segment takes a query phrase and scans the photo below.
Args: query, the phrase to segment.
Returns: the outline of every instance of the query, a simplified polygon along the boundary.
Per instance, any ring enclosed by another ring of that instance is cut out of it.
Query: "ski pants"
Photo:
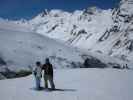
[[[40,89],[40,85],[41,79],[40,77],[35,76],[36,85],[36,89]]]
[[[50,75],[44,75],[44,80],[45,84],[44,84],[46,89],[47,87],[48,89],[48,80],[52,89],[55,89],[54,80],[53,82],[53,77]]]

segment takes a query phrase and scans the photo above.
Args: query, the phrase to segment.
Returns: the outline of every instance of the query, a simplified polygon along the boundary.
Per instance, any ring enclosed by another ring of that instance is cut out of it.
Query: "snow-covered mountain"
[[[88,47],[92,47],[90,46],[93,45],[91,39],[89,39],[91,36],[96,38],[99,33],[103,33],[106,29],[108,26],[109,28],[112,22],[111,13],[111,9],[107,10],[101,10],[100,8],[92,7],[90,8],[88,8],[82,11],[80,11],[78,10],[72,13],[59,10],[57,10],[45,11],[29,21],[29,24],[33,26],[33,31],[35,31],[38,33],[49,36],[50,38],[54,38],[65,41],[66,42],[74,45],[75,46],[80,46],[80,48],[86,48],[86,46],[85,43],[83,47],[83,45],[80,45],[86,42],[84,41],[87,41],[87,45],[89,45]],[[90,45],[89,43],[89,41],[91,41]]]
[[[28,28],[28,24],[21,24],[16,21],[17,22],[11,21],[6,21],[1,19],[0,24],[0,79],[8,78],[17,77],[18,74],[16,74],[16,72],[19,73],[21,72],[23,76],[24,71],[26,71],[26,75],[30,73],[28,72],[27,74],[27,70],[29,71],[31,67],[34,67],[36,61],[42,61],[40,62],[44,63],[46,57],[49,57],[51,61],[54,66],[54,68],[69,68],[84,67],[84,62],[86,58],[89,58],[90,60],[88,63],[92,65],[89,67],[101,67],[99,68],[107,67],[111,67],[118,63],[121,65],[123,63],[117,60],[118,59],[111,58],[105,55],[101,55],[94,53],[88,53],[88,50],[86,53],[86,50],[81,50],[77,48],[75,48],[70,45],[65,44],[60,42],[59,40],[55,40],[47,37],[43,35],[33,32],[32,33],[30,28]]]
[[[82,10],[77,10],[72,13],[60,10],[52,10],[50,11],[46,10],[32,19],[30,20],[20,19],[22,20],[14,21],[7,20],[0,18],[0,46],[1,44],[0,53],[0,64],[4,66],[7,65],[14,69],[13,67],[17,68],[21,68],[32,65],[36,60],[44,61],[45,57],[49,56],[55,65],[56,68],[63,67],[69,67],[76,64],[76,66],[82,62],[83,65],[84,57],[89,55],[94,58],[99,60],[110,66],[113,63],[118,63],[122,65],[127,63],[131,67],[133,56],[133,34],[132,36],[133,28],[133,0],[121,0],[118,8],[111,9],[105,10],[95,7],[90,7],[86,9]],[[0,67],[1,71],[6,67]]]
[[[120,3],[119,8],[113,10],[112,14],[113,24],[111,28],[105,33],[101,39],[103,41],[105,41],[105,44],[108,40],[110,42],[110,46],[111,48],[108,53],[110,55],[121,59],[127,61],[132,61],[133,57],[133,0],[122,0]]]
[[[95,7],[90,7],[86,9],[82,10],[84,11],[77,10],[71,13],[60,10],[52,10],[50,11],[46,10],[40,14],[29,21],[26,22],[29,26],[31,30],[38,33],[49,37],[52,38],[60,40],[66,43],[79,48],[82,49],[86,49],[86,50],[100,53],[115,57],[124,61],[130,62],[133,58],[133,53],[132,51],[133,47],[133,43],[132,39],[133,37],[131,34],[133,30],[133,24],[132,26],[133,20],[133,1],[131,0],[121,0],[121,1],[118,8],[103,10],[99,8]]]

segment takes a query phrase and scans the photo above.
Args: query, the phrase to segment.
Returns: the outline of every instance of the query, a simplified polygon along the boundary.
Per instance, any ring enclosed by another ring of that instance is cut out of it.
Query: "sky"
[[[118,4],[119,0],[0,0],[0,17],[8,19],[22,19],[20,18],[30,19],[43,11],[45,10],[43,9],[49,9],[47,10],[55,9],[59,9],[67,11],[72,12],[76,10],[81,10],[87,8],[91,6],[96,6],[100,8],[105,9],[113,8]]]

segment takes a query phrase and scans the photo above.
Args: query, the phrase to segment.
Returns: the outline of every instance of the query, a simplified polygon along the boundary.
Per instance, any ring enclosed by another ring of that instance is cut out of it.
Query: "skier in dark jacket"
[[[55,89],[55,87],[53,79],[53,67],[49,60],[49,58],[47,58],[45,59],[45,63],[42,67],[42,70],[44,70],[44,76],[45,88],[48,88],[48,80],[50,84],[52,89]]]

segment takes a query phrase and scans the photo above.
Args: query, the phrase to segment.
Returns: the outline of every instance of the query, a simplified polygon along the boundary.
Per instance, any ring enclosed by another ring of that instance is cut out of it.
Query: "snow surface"
[[[132,87],[133,82],[133,78],[130,76],[133,76],[133,74],[132,70],[125,70],[105,69],[70,69],[66,70],[62,69],[64,70],[55,70],[55,75],[54,79],[55,83],[57,89],[61,89],[62,90],[52,91],[50,92],[42,90],[43,91],[35,91],[34,88],[34,77],[32,76],[30,76],[22,78],[14,79],[0,80],[0,96],[1,100],[133,100],[133,94],[132,96],[133,90],[133,85]],[[43,80],[42,82],[42,87],[43,85]]]

